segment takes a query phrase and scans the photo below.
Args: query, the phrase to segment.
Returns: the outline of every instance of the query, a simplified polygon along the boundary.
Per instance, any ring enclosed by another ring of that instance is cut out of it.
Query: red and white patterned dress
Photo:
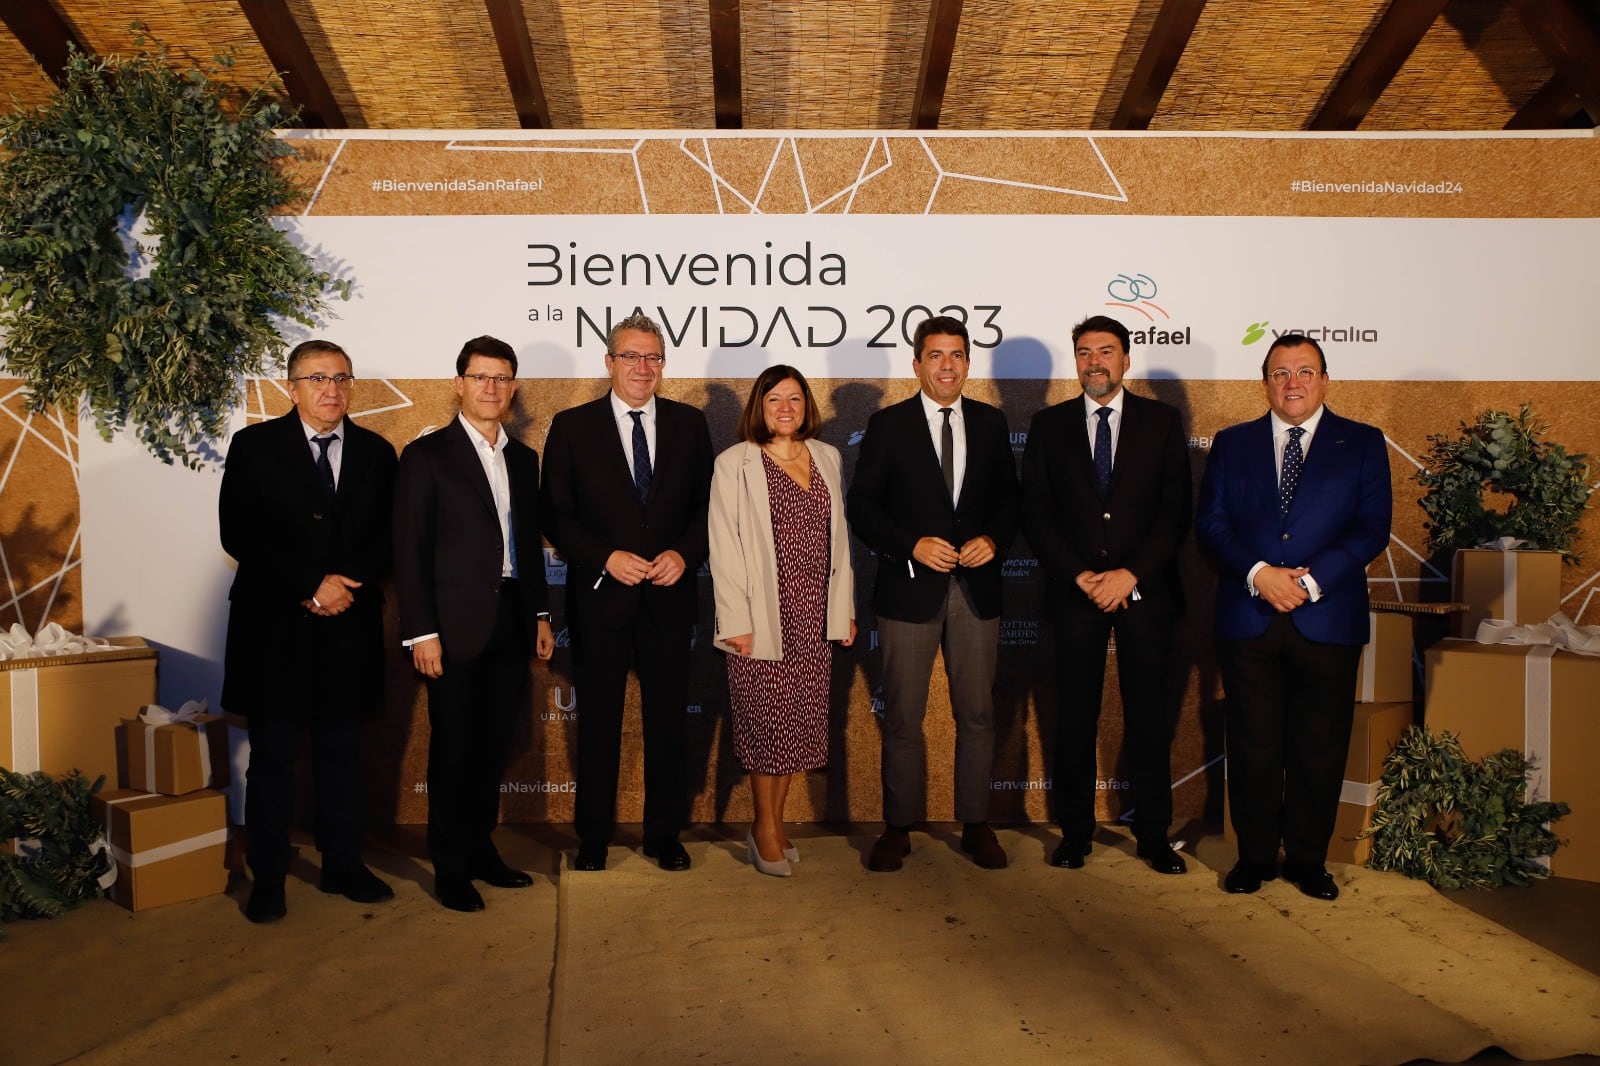
[[[826,637],[826,612],[830,558],[831,495],[813,459],[808,490],[802,488],[763,452],[776,550],[782,659],[774,662],[733,655],[727,657],[735,750],[745,769],[779,776],[821,767],[828,759],[828,711],[832,648]]]

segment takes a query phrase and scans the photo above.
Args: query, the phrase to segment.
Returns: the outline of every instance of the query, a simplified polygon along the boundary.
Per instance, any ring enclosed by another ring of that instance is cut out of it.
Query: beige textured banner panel
[[[20,622],[32,634],[53,620],[81,633],[83,608],[80,564],[77,424],[64,422],[58,409],[30,414],[21,384],[13,379],[0,378],[0,630]]]
[[[53,4],[79,33],[91,51],[101,56],[130,55],[157,45],[166,47],[177,65],[211,66],[216,56],[231,54],[234,62],[226,81],[248,92],[265,85],[274,77],[272,65],[239,5],[231,2],[194,3],[190,0],[54,0]],[[145,44],[136,48],[134,40],[144,36]],[[141,30],[131,28],[136,21],[145,27]],[[28,0],[42,5],[47,0]]]
[[[1108,129],[1160,5],[1129,0],[1077,0],[1073,2],[970,0],[964,3],[940,119],[941,129]],[[1121,41],[1120,49],[1107,47],[1111,41]]]
[[[326,215],[794,214],[798,213],[1343,217],[1590,218],[1600,215],[1600,140],[1592,136],[1368,138],[1220,136],[927,136],[912,134],[682,136],[658,133],[567,139],[549,137],[394,140],[294,136],[303,158],[290,165],[313,196],[287,212]]]
[[[1452,432],[1462,413],[1527,399],[1570,450],[1600,454],[1600,394],[1561,383],[1339,382],[1335,373],[1327,402],[1343,414],[1379,425],[1388,435],[1396,517],[1389,550],[1368,569],[1373,597],[1408,601],[1448,599],[1448,569],[1428,560],[1412,457],[1425,453],[1429,433]],[[991,815],[998,820],[1047,820],[1055,715],[1054,645],[1043,604],[1043,575],[1022,538],[1008,551],[996,704],[998,742]],[[878,728],[874,710],[880,675],[870,608],[875,561],[857,546],[857,609],[863,635],[855,649],[836,652],[830,764],[791,799],[789,815],[798,820],[881,819]],[[1188,609],[1178,632],[1172,680],[1176,715],[1172,762],[1176,821],[1221,814],[1221,694],[1209,638],[1215,579],[1190,539],[1180,555]],[[574,693],[562,585],[554,585],[552,604],[559,645],[553,661],[531,667],[527,713],[520,717],[504,794],[504,817],[510,821],[570,820],[580,695]],[[427,734],[424,691],[407,660],[391,656],[387,714],[369,733],[368,787],[372,816],[406,822],[424,820]],[[724,660],[701,639],[694,652],[689,709],[691,766],[702,772],[692,806],[695,820],[748,820],[748,790],[732,750]],[[1211,439],[1221,428],[1266,410],[1260,382],[1129,380],[1131,389],[1177,405],[1190,428],[1193,474],[1198,485]],[[454,415],[454,396],[448,380],[360,380],[351,413],[399,446]],[[875,409],[912,393],[910,380],[815,379],[811,382],[825,419],[821,437],[841,448],[848,483],[857,453],[850,436]],[[522,385],[509,426],[516,437],[540,449],[554,413],[602,393],[599,379],[528,379]],[[953,730],[947,687],[936,668],[927,718],[929,817],[953,818]],[[969,381],[968,394],[1002,407],[1019,453],[1033,412],[1077,394],[1074,382]],[[1114,653],[1108,666],[1100,736],[1100,818],[1115,819],[1128,810],[1127,777],[1118,767],[1122,730]],[[705,410],[717,448],[729,445],[750,383],[745,379],[668,380],[662,392]],[[629,683],[618,816],[626,822],[643,817],[638,689]],[[1567,613],[1583,623],[1600,623],[1600,603],[1593,603],[1600,555],[1562,571]],[[282,388],[263,382],[250,395],[252,416],[283,413],[289,405]],[[699,576],[702,636],[713,617],[709,577]],[[1600,544],[1600,512],[1590,512],[1583,526],[1585,544]],[[391,612],[390,645],[399,643]]]
[[[1364,130],[1497,129],[1552,76],[1553,68],[1530,40],[1513,4],[1494,0],[1451,0],[1367,115],[1360,128]]]
[[[852,3],[795,3],[790,0],[769,0],[740,4],[743,116],[746,129],[908,129],[927,22],[927,5],[896,0],[858,0]]]

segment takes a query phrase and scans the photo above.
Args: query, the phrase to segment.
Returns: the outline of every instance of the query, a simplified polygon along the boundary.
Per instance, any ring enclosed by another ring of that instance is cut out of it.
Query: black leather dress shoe
[[[323,893],[342,895],[356,903],[375,903],[390,900],[394,895],[393,889],[360,862],[325,865],[321,874],[320,888]]]
[[[1187,871],[1185,860],[1174,850],[1166,840],[1153,839],[1137,843],[1136,853],[1139,858],[1146,860],[1155,871],[1165,874],[1181,874]]]
[[[1092,846],[1090,842],[1068,838],[1062,841],[1053,852],[1049,861],[1052,866],[1060,868],[1079,869],[1085,865],[1085,857],[1090,853]]]
[[[582,843],[579,848],[573,860],[573,869],[581,871],[602,871],[606,868],[607,856],[607,845],[594,843]]]
[[[885,831],[874,844],[867,861],[867,869],[876,872],[893,872],[902,868],[904,857],[911,852],[909,833],[905,828],[887,827]]]
[[[276,921],[284,917],[287,912],[284,880],[280,879],[258,879],[254,881],[251,893],[246,905],[245,914],[249,921],[260,924]]]
[[[471,879],[481,881],[494,887],[511,889],[527,887],[533,883],[533,879],[529,874],[509,867],[496,855],[491,859],[483,860],[475,864],[469,869],[468,874]]]
[[[642,850],[645,857],[655,859],[662,870],[681,871],[689,869],[691,864],[689,855],[681,843],[676,840],[644,842]]]
[[[462,912],[473,912],[485,910],[485,902],[466,876],[436,876],[435,887],[436,896],[441,904],[449,909]]]
[[[1227,892],[1237,894],[1247,894],[1257,892],[1264,882],[1274,880],[1277,875],[1275,865],[1254,863],[1246,860],[1239,860],[1225,877],[1224,886]]]
[[[1285,861],[1283,868],[1283,875],[1286,880],[1296,885],[1303,894],[1320,900],[1333,901],[1339,896],[1339,889],[1331,875],[1322,864],[1302,864]]]

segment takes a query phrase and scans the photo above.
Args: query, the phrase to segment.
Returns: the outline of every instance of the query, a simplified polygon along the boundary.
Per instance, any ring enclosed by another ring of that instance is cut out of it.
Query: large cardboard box
[[[225,858],[228,829],[225,795],[210,789],[173,797],[120,789],[96,794],[90,801],[95,815],[105,824],[118,875],[111,892],[112,899],[135,912],[224,892],[228,876]]]
[[[1470,639],[1476,635],[1479,622],[1486,618],[1496,618],[1524,625],[1544,622],[1561,610],[1561,554],[1548,551],[1501,551],[1486,549],[1465,549],[1454,553],[1452,574],[1452,599],[1467,605],[1468,609],[1453,616],[1455,636]]]
[[[230,782],[228,727],[219,714],[200,714],[189,720],[155,725],[140,718],[119,724],[115,730],[118,755],[118,783],[123,788],[176,796],[206,788],[225,789]]]
[[[1413,698],[1413,619],[1409,614],[1369,611],[1369,641],[1363,646],[1354,699],[1359,703],[1380,703],[1411,702]]]
[[[1366,863],[1371,851],[1371,840],[1357,838],[1371,823],[1384,762],[1391,749],[1415,720],[1414,703],[1407,701],[1359,704],[1355,707],[1351,741],[1346,761],[1345,774],[1334,832],[1329,848],[1328,861],[1361,865]],[[1226,840],[1237,841],[1231,822],[1231,811],[1225,794],[1224,805],[1224,828]]]
[[[157,699],[157,651],[139,638],[113,638],[113,649],[76,655],[0,661],[0,765],[22,773],[42,771],[56,776],[78,769],[92,780],[103,774],[109,782],[118,778],[115,727]]]
[[[1533,776],[1547,798],[1568,803],[1573,811],[1552,828],[1566,842],[1551,859],[1554,875],[1600,882],[1600,775],[1594,771],[1600,760],[1600,659],[1543,646],[1483,645],[1468,640],[1446,639],[1427,651],[1424,723],[1433,730],[1456,732],[1466,755],[1475,759],[1507,747],[1528,753],[1539,761]]]

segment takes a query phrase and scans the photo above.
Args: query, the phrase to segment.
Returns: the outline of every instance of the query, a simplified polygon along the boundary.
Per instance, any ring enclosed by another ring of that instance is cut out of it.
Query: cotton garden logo
[[[1266,335],[1269,324],[1266,320],[1253,323],[1248,326],[1240,344],[1247,346],[1256,343]]]

